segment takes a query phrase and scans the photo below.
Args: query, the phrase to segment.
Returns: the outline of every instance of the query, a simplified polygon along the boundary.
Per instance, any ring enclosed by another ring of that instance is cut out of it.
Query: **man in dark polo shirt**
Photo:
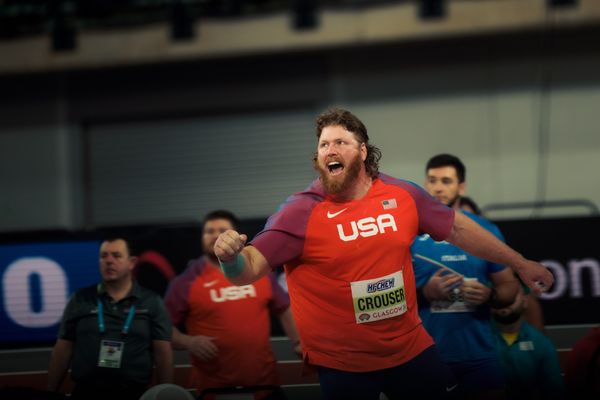
[[[152,379],[153,365],[156,365],[158,383],[169,383],[172,378],[172,355],[171,344],[172,326],[162,299],[155,293],[138,285],[133,279],[132,274],[137,259],[131,255],[127,241],[121,238],[105,240],[100,247],[100,270],[103,282],[78,290],[71,298],[64,312],[58,338],[51,357],[48,375],[48,390],[58,391],[71,361],[71,375],[76,384],[71,399],[138,400]]]

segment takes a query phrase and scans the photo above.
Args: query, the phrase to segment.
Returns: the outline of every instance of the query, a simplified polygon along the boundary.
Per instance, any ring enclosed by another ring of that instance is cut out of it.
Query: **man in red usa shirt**
[[[165,297],[165,302],[173,323],[173,347],[190,351],[193,366],[191,380],[199,396],[203,391],[241,386],[273,386],[279,383],[276,371],[276,363],[270,342],[270,313],[277,316],[284,330],[299,352],[298,336],[289,306],[289,297],[277,282],[274,274],[267,275],[250,284],[238,287],[228,282],[220,271],[213,247],[218,235],[229,229],[235,229],[238,224],[237,217],[227,210],[217,210],[205,215],[202,231],[203,257],[191,262],[185,271],[172,281]],[[274,391],[264,390],[255,393],[255,399],[284,399],[283,392],[279,389]],[[186,330],[180,331],[177,327],[183,325]]]
[[[220,235],[215,244],[215,251],[224,274],[233,283],[243,285],[260,278],[276,266],[284,263],[293,313],[299,330],[305,363],[318,367],[321,388],[326,399],[378,399],[383,392],[392,400],[417,395],[421,398],[441,398],[453,392],[455,386],[418,316],[410,247],[417,233],[427,233],[436,240],[446,240],[471,253],[511,267],[537,292],[550,287],[554,277],[541,264],[525,259],[468,218],[438,202],[417,185],[378,172],[379,149],[370,144],[366,126],[348,110],[332,109],[321,114],[316,121],[318,142],[313,164],[320,175],[305,191],[292,195],[247,247],[247,236],[231,230]]]

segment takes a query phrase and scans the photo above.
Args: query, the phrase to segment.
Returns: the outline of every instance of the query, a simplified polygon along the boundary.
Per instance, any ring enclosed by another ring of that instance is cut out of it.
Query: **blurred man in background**
[[[172,378],[171,324],[162,299],[155,293],[138,285],[133,279],[132,272],[136,264],[136,258],[130,253],[130,244],[123,238],[105,239],[100,248],[99,257],[102,282],[79,290],[72,296],[64,312],[57,341],[52,352],[48,374],[48,390],[58,391],[72,360],[71,377],[76,382],[71,398],[85,400],[137,400],[145,391],[151,380],[154,366],[156,366],[157,383],[170,383]]]
[[[213,248],[218,235],[238,226],[238,220],[230,211],[218,210],[206,215],[203,222],[202,235],[202,245],[204,256],[192,262],[185,271],[171,282],[165,297],[174,327],[173,344],[175,348],[188,350],[193,358],[192,383],[200,395],[203,391],[241,386],[276,386],[279,382],[276,371],[276,362],[270,345],[270,312],[277,316],[297,353],[301,353],[298,336],[289,306],[289,298],[278,283],[273,273],[251,284],[240,287],[232,286],[222,274]],[[285,397],[280,389],[257,392],[256,398],[276,399]],[[184,333],[177,327],[183,327]]]
[[[510,268],[474,256],[446,241],[436,241],[426,234],[417,238],[411,248],[417,285],[420,291],[419,313],[426,329],[434,338],[443,359],[450,367],[458,380],[460,389],[469,398],[501,398],[504,387],[503,373],[496,355],[490,321],[490,305],[507,305],[513,302],[519,285]],[[497,227],[483,218],[462,210],[460,199],[465,191],[466,168],[458,157],[448,154],[441,154],[433,157],[426,163],[426,190],[439,201],[468,217],[503,241],[503,237]],[[441,263],[449,268],[440,268]]]
[[[565,390],[558,357],[555,347],[546,336],[523,319],[523,315],[528,305],[528,301],[521,286],[514,303],[507,307],[492,310],[495,323],[494,331],[497,350],[507,382],[507,397],[512,400],[553,399],[561,399],[565,397]]]

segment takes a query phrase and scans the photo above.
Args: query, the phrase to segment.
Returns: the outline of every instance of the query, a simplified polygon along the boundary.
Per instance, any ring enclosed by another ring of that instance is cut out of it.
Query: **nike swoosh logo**
[[[218,284],[218,280],[214,280],[203,284],[204,287],[209,287],[214,286],[217,282]]]
[[[339,211],[334,213],[328,212],[327,213],[327,217],[330,218],[330,219],[335,217],[344,212],[347,208],[345,208]]]
[[[458,385],[459,384],[455,384],[454,386],[444,388],[446,389],[446,392],[450,392],[455,389]]]

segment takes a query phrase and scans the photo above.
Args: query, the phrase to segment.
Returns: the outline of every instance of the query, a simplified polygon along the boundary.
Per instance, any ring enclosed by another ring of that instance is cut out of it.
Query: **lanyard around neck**
[[[102,335],[106,330],[104,320],[103,309],[103,305],[99,297],[97,300],[97,310],[98,322],[99,330]],[[126,319],[123,327],[120,333],[124,336],[128,334],[133,318],[135,314],[135,305],[130,305],[130,306],[128,315]]]

